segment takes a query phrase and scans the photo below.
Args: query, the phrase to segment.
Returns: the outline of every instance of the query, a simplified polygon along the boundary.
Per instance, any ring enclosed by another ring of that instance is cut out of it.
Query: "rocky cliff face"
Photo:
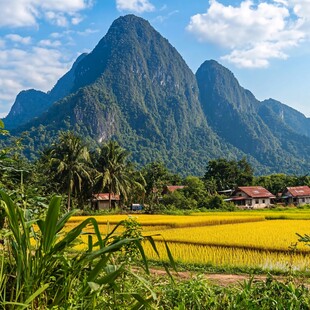
[[[301,134],[310,137],[310,119],[303,114],[288,106],[276,100],[270,98],[261,102],[260,109],[267,108],[274,112],[275,117],[280,121],[281,121],[286,125],[292,130],[296,132],[297,134]]]

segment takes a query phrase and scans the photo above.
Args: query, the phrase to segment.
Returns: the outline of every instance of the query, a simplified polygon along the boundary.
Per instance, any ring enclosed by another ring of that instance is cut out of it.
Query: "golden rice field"
[[[264,221],[265,217],[262,215],[249,215],[247,216],[243,214],[235,215],[231,213],[225,214],[210,214],[203,216],[196,216],[188,215],[190,216],[158,215],[148,215],[144,214],[132,215],[142,226],[168,226],[172,228],[183,227],[201,226],[218,225],[234,223],[255,222],[260,221]],[[99,224],[107,224],[114,225],[118,223],[123,220],[128,219],[128,215],[105,215],[101,216],[94,216]],[[89,217],[87,216],[74,216],[70,218],[69,223],[71,224],[75,223],[79,223]]]
[[[284,270],[290,267],[297,270],[310,270],[310,248],[302,244],[297,244],[297,250],[293,253],[289,251],[289,247],[297,242],[298,238],[295,233],[310,234],[310,221],[301,219],[305,217],[295,217],[293,213],[287,212],[288,215],[293,215],[291,218],[299,218],[294,220],[265,220],[265,216],[275,213],[279,215],[277,211],[263,212],[245,212],[213,213],[185,216],[149,215],[140,214],[135,217],[142,226],[144,235],[161,235],[161,237],[154,236],[157,245],[163,259],[166,259],[163,238],[167,241],[175,260],[183,263],[200,264],[210,264],[217,266],[243,267]],[[99,224],[100,232],[104,235],[112,230],[119,221],[127,219],[127,215],[94,216]],[[66,226],[66,230],[73,228],[88,217],[77,216],[72,218]],[[145,250],[149,259],[158,259],[149,245],[145,244]],[[93,228],[89,227],[85,229],[86,233],[93,232]],[[81,237],[83,242],[87,243],[87,235]],[[117,229],[119,234],[123,229]]]
[[[155,231],[162,235],[166,241],[187,243],[201,245],[211,245],[248,248],[260,250],[288,250],[289,246],[297,242],[298,238],[296,232],[303,234],[310,233],[310,221],[304,220],[274,220],[270,221],[245,223],[240,223],[214,226],[210,227],[197,227],[183,228]],[[297,247],[301,250],[306,250],[310,251],[310,247],[301,244]]]
[[[175,261],[185,263],[218,266],[220,267],[259,268],[266,270],[277,270],[286,271],[290,268],[296,271],[310,271],[310,255],[298,254],[298,252],[293,254],[280,252],[275,252],[263,251],[230,247],[214,246],[208,246],[189,244],[181,244],[168,242],[169,247]],[[144,247],[147,255],[150,259],[158,260],[158,258],[149,244],[146,243]],[[164,260],[168,260],[164,244],[163,242],[158,242],[157,247]]]

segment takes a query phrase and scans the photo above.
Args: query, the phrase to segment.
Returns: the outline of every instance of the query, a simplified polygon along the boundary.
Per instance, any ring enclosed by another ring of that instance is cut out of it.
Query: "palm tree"
[[[68,196],[68,205],[67,203],[68,212],[71,208],[71,196],[73,192],[81,193],[83,181],[91,181],[90,170],[89,171],[90,156],[87,148],[80,138],[70,131],[60,132],[58,143],[54,144],[50,150],[49,153],[50,166],[54,176],[54,178],[60,181],[62,186],[66,189]]]
[[[109,195],[109,207],[111,210],[111,198],[112,194],[122,194],[125,200],[128,200],[128,195],[133,187],[143,187],[143,184],[133,178],[133,171],[128,161],[129,152],[124,149],[115,141],[110,141],[102,145],[100,152],[99,157],[97,161],[96,167],[99,173],[96,179],[97,183],[97,187],[99,185],[100,190],[107,188]]]

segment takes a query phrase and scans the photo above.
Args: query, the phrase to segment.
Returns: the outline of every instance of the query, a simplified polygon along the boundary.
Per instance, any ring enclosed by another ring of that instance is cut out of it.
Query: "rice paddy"
[[[144,235],[153,235],[162,258],[167,260],[163,239],[167,241],[175,260],[184,263],[204,265],[212,265],[220,267],[236,267],[259,268],[267,270],[279,270],[286,271],[290,269],[302,271],[307,271],[310,267],[310,247],[298,242],[298,237],[295,233],[304,234],[310,234],[310,220],[304,220],[310,216],[309,211],[296,213],[275,211],[247,212],[228,212],[208,213],[185,216],[153,215],[138,214],[133,216],[142,226]],[[95,217],[100,225],[100,232],[104,235],[111,231],[119,221],[127,219],[128,215],[107,215]],[[77,225],[87,217],[75,216],[67,224],[68,229]],[[144,248],[149,259],[159,259],[147,243]],[[86,228],[85,233],[93,233],[92,228]],[[120,233],[124,230],[119,227],[116,232]],[[87,239],[86,235],[81,238],[86,243]],[[283,217],[292,219],[278,219]],[[278,220],[269,220],[274,218]]]

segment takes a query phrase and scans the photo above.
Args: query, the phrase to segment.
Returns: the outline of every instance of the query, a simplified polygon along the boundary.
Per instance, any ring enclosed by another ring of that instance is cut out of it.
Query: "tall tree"
[[[66,189],[68,196],[68,202],[67,207],[69,211],[71,208],[71,196],[73,192],[81,193],[83,180],[91,181],[90,170],[89,171],[90,156],[87,148],[80,138],[70,131],[61,132],[57,143],[54,143],[48,153],[49,153],[50,168],[53,176],[59,181],[62,187]]]
[[[243,158],[238,161],[233,160],[229,161],[223,158],[213,160],[209,161],[206,172],[203,179],[207,182],[211,181],[216,183],[217,189],[218,191],[232,189],[237,186],[247,186],[252,184],[253,180],[253,170],[249,163]]]
[[[108,191],[109,195],[109,207],[111,210],[111,200],[112,194],[121,194],[126,201],[129,194],[133,187],[137,186],[141,188],[143,187],[142,181],[136,181],[132,167],[128,161],[129,152],[123,148],[115,141],[110,141],[107,143],[103,144],[100,150],[99,156],[96,162],[95,166],[99,173],[96,179],[97,188],[101,189],[102,191],[105,187]]]
[[[158,203],[159,201],[159,196],[160,196],[163,189],[163,186],[169,184],[170,182],[170,178],[171,174],[162,162],[153,162],[148,164],[148,165],[144,167],[142,172],[146,182],[146,193],[150,201],[153,202]],[[175,178],[175,175],[173,175],[173,178]]]

